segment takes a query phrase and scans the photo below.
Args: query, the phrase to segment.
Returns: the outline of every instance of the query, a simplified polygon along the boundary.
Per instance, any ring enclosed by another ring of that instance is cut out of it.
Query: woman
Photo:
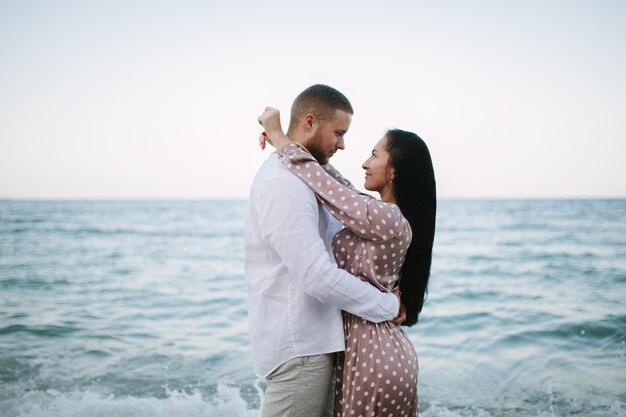
[[[384,291],[394,291],[399,287],[407,318],[404,324],[410,326],[416,323],[423,304],[429,276],[435,225],[436,201],[435,180],[429,151],[424,142],[414,133],[391,129],[375,146],[370,157],[364,163],[366,189],[380,193],[380,200],[359,192],[329,164],[321,166],[303,146],[290,140],[282,131],[278,110],[268,108],[259,118],[270,142],[277,148],[279,157],[285,166],[309,186],[323,205],[346,226],[333,238],[333,250],[339,266]],[[390,321],[376,324],[344,312],[345,353],[338,358],[336,387],[335,416],[416,416],[418,411],[417,390],[417,357],[413,346],[405,333]]]

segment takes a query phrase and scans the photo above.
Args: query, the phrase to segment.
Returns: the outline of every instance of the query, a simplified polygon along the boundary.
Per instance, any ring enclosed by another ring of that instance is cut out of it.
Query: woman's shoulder
[[[381,220],[389,219],[392,221],[400,223],[406,220],[401,211],[399,207],[396,203],[385,202],[381,200],[375,199],[370,203],[369,214],[371,216],[377,216],[381,218]]]

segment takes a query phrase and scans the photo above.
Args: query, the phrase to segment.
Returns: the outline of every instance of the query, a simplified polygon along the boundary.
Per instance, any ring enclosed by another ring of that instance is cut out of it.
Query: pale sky
[[[361,164],[386,129],[394,127],[417,132],[429,145],[433,158],[440,198],[626,197],[626,1],[316,1],[312,2],[236,1],[0,1],[0,198],[245,198],[256,169],[268,155],[255,145],[260,131],[256,119],[266,104],[281,108],[285,127],[293,97],[313,83],[326,83],[340,90],[352,101],[355,112],[344,151],[338,152],[331,162],[356,184],[363,186]]]

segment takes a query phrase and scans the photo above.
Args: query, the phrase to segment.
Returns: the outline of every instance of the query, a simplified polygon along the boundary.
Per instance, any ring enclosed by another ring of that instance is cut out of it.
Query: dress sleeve
[[[306,148],[295,142],[291,142],[279,150],[278,156],[287,169],[299,178],[313,191],[324,206],[329,210],[331,214],[357,235],[373,241],[382,240],[388,240],[405,230],[404,225],[405,220],[397,205],[378,201],[371,196],[352,189],[329,173],[317,162]]]
[[[340,183],[344,185],[350,189],[356,192],[358,192],[352,183],[344,177],[342,175],[336,168],[329,163],[327,164],[322,166],[326,172],[334,178]]]

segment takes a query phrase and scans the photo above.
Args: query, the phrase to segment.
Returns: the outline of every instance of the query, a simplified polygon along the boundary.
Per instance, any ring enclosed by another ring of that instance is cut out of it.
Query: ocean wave
[[[174,228],[169,230],[159,229],[148,230],[139,228],[127,227],[116,227],[80,226],[76,227],[68,226],[52,225],[45,227],[40,226],[36,227],[17,226],[3,231],[7,236],[31,232],[38,234],[57,235],[68,235],[74,237],[97,237],[104,236],[117,237],[124,236],[174,238],[189,238],[210,239],[222,237],[230,237],[239,238],[243,237],[243,231],[240,225],[236,224],[231,226],[225,225],[224,229],[212,232],[196,228],[197,229]]]
[[[66,279],[53,279],[55,278],[45,279],[32,277],[26,278],[14,278],[0,279],[0,288],[10,288],[14,287],[31,289],[48,287],[53,288],[64,285],[68,285],[71,283]],[[30,266],[24,266],[25,270],[31,268]]]
[[[33,229],[29,227],[22,227],[18,226],[18,227],[11,228],[2,232],[10,234],[18,234],[30,231]]]
[[[72,333],[80,329],[67,326],[51,325],[37,326],[15,325],[11,325],[0,329],[0,335],[8,335],[21,332],[31,334],[36,336],[53,337],[58,337],[63,336],[69,333]]]
[[[177,391],[168,391],[166,398],[123,396],[115,396],[95,390],[79,390],[64,392],[53,389],[42,391],[25,391],[21,395],[6,399],[0,398],[0,415],[7,417],[202,417],[260,417],[259,406],[251,407],[244,397],[240,388],[219,383],[215,394],[209,397],[196,390],[191,392]],[[510,409],[489,409],[471,406],[462,407],[437,404],[421,405],[420,416],[425,417],[494,417],[498,416],[517,417],[557,417],[573,415],[583,415],[587,417],[626,417],[626,409],[623,403],[617,401],[604,405],[587,406],[583,410],[577,406],[570,409],[557,407],[553,404],[554,399],[550,397],[541,404],[535,404],[532,410]]]
[[[583,411],[578,409],[568,410],[562,411],[554,408],[550,397],[546,405],[536,405],[536,410],[531,411],[527,410],[513,409],[509,410],[497,409],[490,410],[484,408],[468,406],[466,407],[448,407],[436,404],[429,407],[424,410],[420,409],[420,417],[497,417],[501,416],[512,417],[564,417],[574,415],[589,417],[626,417],[626,409],[623,403],[617,401],[611,404],[591,407]]]
[[[605,354],[624,355],[624,342],[626,338],[626,316],[609,316],[601,320],[581,322],[570,322],[540,329],[514,331],[493,340],[490,344],[489,349],[495,349],[499,347],[542,346],[552,346],[552,349],[558,349],[563,352],[567,351],[596,350]]]
[[[26,391],[16,397],[0,400],[0,415],[7,417],[146,417],[231,417],[235,416],[250,417],[259,417],[261,412],[257,409],[251,409],[246,401],[242,396],[239,388],[223,384],[218,384],[216,395],[206,398],[197,390],[189,393],[181,391],[168,391],[166,398],[123,396],[115,396],[95,390],[79,390],[67,392],[61,392],[53,389],[42,391]]]
[[[245,393],[242,388],[219,382],[214,393],[204,393],[197,389],[192,391],[168,390],[164,398],[129,396],[115,396],[95,388],[68,391],[64,392],[56,389],[40,390],[27,390],[14,386],[4,390],[0,398],[0,415],[7,417],[180,417],[234,417],[257,417],[261,415],[259,402],[250,405],[249,393]],[[580,404],[575,401],[564,401],[549,394],[523,409],[517,408],[446,405],[437,403],[420,403],[420,417],[494,417],[498,416],[519,417],[557,417],[573,415],[582,415],[590,417],[626,417],[626,405],[618,400],[601,404]],[[262,397],[261,389],[257,386],[253,396]]]

